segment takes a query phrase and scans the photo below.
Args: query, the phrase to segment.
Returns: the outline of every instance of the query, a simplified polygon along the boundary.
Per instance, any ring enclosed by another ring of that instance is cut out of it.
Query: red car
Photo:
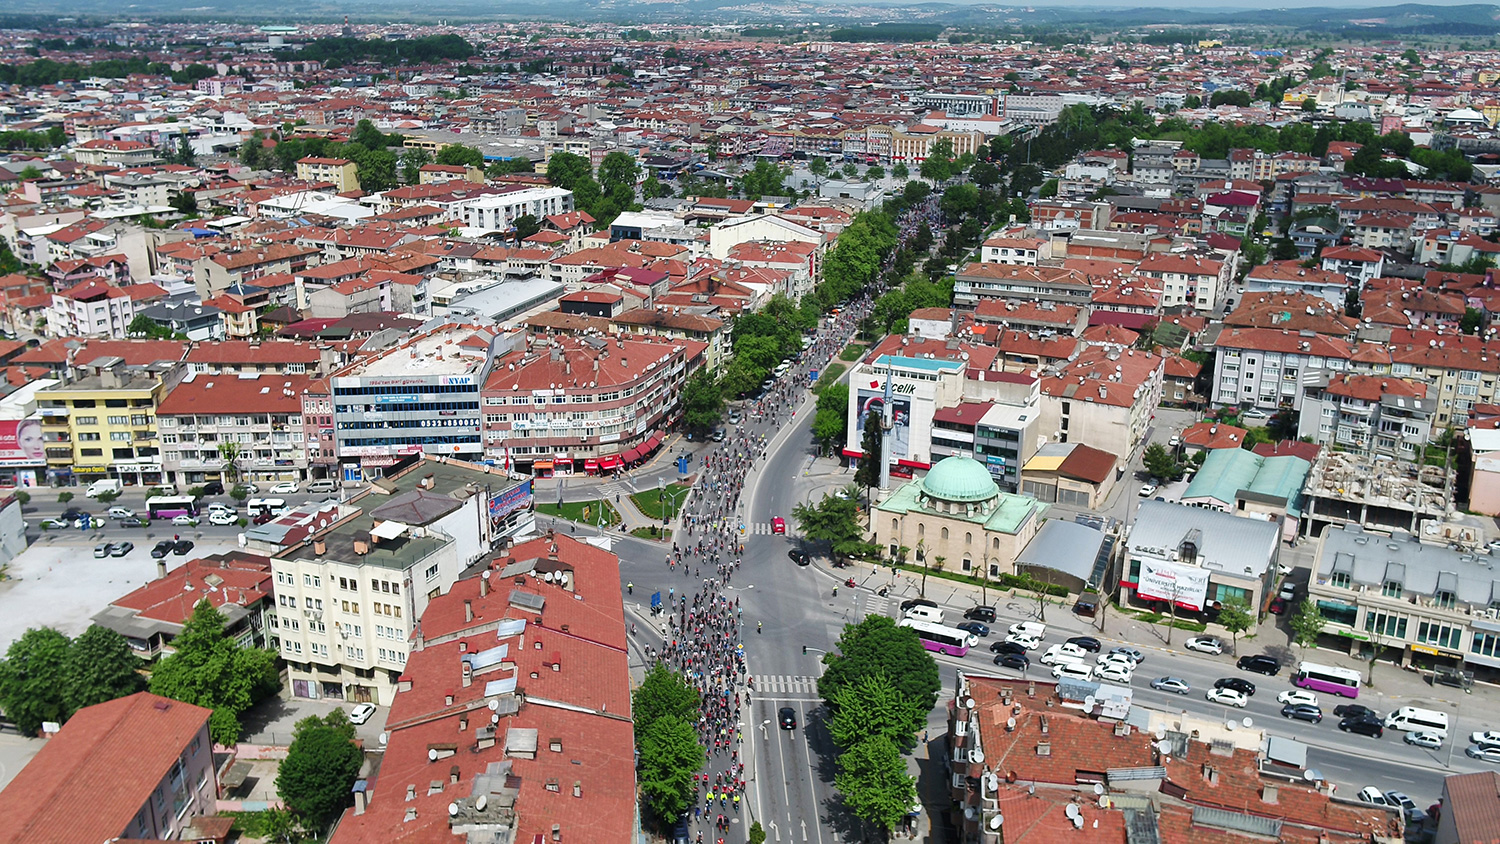
[[[1279,597],[1272,600],[1268,608],[1270,613],[1277,615],[1281,615],[1285,613],[1287,608],[1285,601]]]
[[[772,533],[778,535],[782,535],[786,534],[786,525],[784,519],[778,516],[773,518],[771,522]]]

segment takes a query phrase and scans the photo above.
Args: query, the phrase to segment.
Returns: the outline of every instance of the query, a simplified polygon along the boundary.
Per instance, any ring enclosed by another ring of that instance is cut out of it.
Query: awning
[[[612,455],[601,458],[600,465],[600,469],[610,469],[614,468],[620,464],[620,458],[615,455]]]
[[[656,450],[661,444],[661,440],[658,435],[652,434],[641,447],[641,451],[643,455],[648,454]]]
[[[571,458],[561,457],[556,457],[554,460],[555,464],[559,466],[571,466],[573,462]]]
[[[372,528],[371,532],[372,536],[382,539],[391,540],[398,538],[404,534],[409,528],[406,524],[394,521],[387,520],[380,523]]]
[[[898,465],[910,468],[927,470],[931,468],[931,464],[919,461],[903,459],[898,459]]]
[[[597,470],[599,467],[599,461],[596,459],[584,459],[584,467],[586,471],[591,470]]]
[[[537,460],[533,462],[532,467],[533,471],[540,470],[550,470],[554,468],[554,464],[552,460]]]
[[[641,458],[640,447],[635,447],[628,450],[621,455],[621,459],[626,463],[633,462]]]
[[[863,457],[863,452],[861,451],[844,448],[842,451],[843,456],[857,459]]]

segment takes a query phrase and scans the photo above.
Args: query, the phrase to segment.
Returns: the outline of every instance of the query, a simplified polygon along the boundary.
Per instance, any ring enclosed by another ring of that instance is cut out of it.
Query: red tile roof
[[[256,377],[246,378],[235,375],[215,375],[203,373],[191,373],[163,398],[157,410],[157,415],[206,414],[210,415],[259,413],[266,414],[301,414],[301,393],[315,379],[307,375],[260,374]]]
[[[139,616],[178,625],[185,623],[200,600],[207,600],[216,608],[228,604],[249,607],[262,600],[270,600],[272,593],[272,570],[269,558],[240,552],[230,552],[193,560],[168,572],[166,576],[153,580],[112,602],[116,606],[134,610]]]

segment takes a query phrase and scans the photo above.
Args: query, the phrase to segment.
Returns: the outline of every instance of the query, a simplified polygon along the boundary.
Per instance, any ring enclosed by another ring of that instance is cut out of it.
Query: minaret
[[[346,13],[344,20],[344,22],[341,34],[343,38],[349,38],[353,37],[353,34],[349,24],[349,19]]]

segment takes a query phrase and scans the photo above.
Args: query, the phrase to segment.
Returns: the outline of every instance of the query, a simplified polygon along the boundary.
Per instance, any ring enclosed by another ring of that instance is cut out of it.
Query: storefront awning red
[[[554,468],[554,464],[552,460],[535,460],[532,465],[533,471],[540,470],[550,470]]]
[[[916,469],[930,469],[930,464],[918,461],[903,459],[898,459],[897,463],[901,466]]]
[[[610,469],[614,468],[620,464],[620,457],[613,455],[602,457],[600,463],[600,468],[605,469]]]
[[[640,459],[641,455],[639,447],[635,447],[628,450],[621,455],[621,459],[626,463],[633,462]]]
[[[643,455],[653,453],[661,444],[661,440],[658,435],[652,434],[641,447],[641,452]]]
[[[584,459],[584,467],[586,471],[593,470],[597,470],[599,467],[599,461],[595,459]]]
[[[856,459],[864,457],[862,451],[845,448],[842,451],[843,456]]]

